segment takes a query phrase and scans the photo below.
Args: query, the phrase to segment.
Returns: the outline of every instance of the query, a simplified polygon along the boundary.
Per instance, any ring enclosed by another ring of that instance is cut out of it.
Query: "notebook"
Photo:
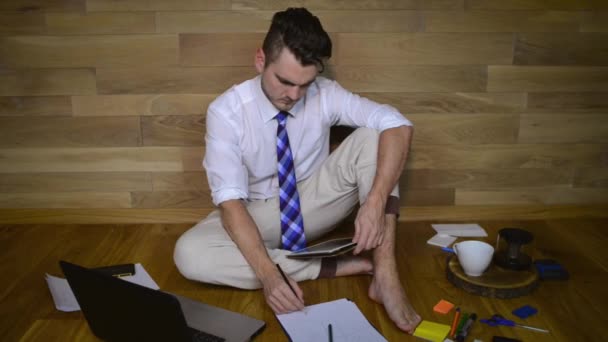
[[[239,342],[249,341],[265,328],[265,322],[237,313],[162,291],[152,289],[64,261],[60,261],[60,266],[78,302],[92,332],[99,338],[108,341],[215,341]]]

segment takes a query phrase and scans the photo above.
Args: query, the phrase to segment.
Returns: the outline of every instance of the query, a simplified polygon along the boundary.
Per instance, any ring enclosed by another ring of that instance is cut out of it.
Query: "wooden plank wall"
[[[5,0],[0,3],[0,209],[80,209],[91,214],[92,210],[119,209],[123,216],[126,210],[191,209],[204,213],[213,208],[201,162],[204,152],[205,110],[212,99],[232,85],[256,74],[252,66],[254,49],[259,46],[273,13],[289,5],[306,7],[319,16],[334,40],[334,54],[327,74],[351,90],[400,109],[417,125],[409,167],[401,179],[403,207],[449,207],[498,205],[595,205],[608,203],[608,2],[604,0],[384,0],[333,1],[329,0],[171,0]]]

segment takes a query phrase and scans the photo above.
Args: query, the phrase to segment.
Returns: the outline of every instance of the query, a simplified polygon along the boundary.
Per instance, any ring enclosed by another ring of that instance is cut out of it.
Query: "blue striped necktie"
[[[306,247],[303,219],[301,212],[300,201],[298,192],[293,158],[290,147],[289,140],[286,128],[286,124],[288,113],[281,110],[276,117],[278,122],[277,133],[277,153],[278,169],[280,206],[281,216],[280,214],[282,238],[281,240],[283,249],[296,251]]]

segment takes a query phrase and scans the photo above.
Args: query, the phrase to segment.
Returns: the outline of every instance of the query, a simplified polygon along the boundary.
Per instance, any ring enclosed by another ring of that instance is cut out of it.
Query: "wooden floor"
[[[56,311],[44,279],[45,272],[61,276],[57,261],[64,259],[91,267],[129,262],[141,262],[162,289],[256,317],[267,322],[267,327],[255,341],[282,341],[286,338],[271,311],[265,304],[261,291],[244,291],[195,283],[184,279],[177,271],[172,260],[173,247],[177,238],[190,225],[147,225],[0,225],[0,341],[95,341],[80,313],[65,313]],[[525,341],[599,341],[605,338],[608,321],[608,254],[606,246],[608,239],[608,219],[570,219],[546,221],[487,221],[479,222],[489,233],[488,241],[494,243],[497,230],[503,227],[523,227],[535,235],[532,254],[536,258],[555,258],[571,272],[571,280],[544,282],[532,295],[509,300],[493,299],[472,295],[454,287],[445,278],[446,255],[438,248],[425,243],[434,234],[429,222],[401,222],[398,231],[398,259],[401,275],[414,306],[424,319],[450,324],[453,314],[441,315],[431,309],[441,298],[451,301],[467,312],[475,312],[482,318],[498,312],[510,318],[512,310],[527,303],[539,309],[538,314],[526,320],[525,324],[550,329],[550,335],[511,327],[490,327],[477,323],[472,328],[470,342],[475,338],[488,342],[493,335],[512,337]],[[369,300],[367,294],[370,276],[360,276],[329,280],[309,281],[302,284],[308,305],[346,297],[354,300],[365,315],[389,341],[414,341],[418,339],[398,332],[380,306]]]

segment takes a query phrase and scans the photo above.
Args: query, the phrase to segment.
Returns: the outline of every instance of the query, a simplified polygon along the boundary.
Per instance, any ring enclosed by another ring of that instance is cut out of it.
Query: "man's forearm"
[[[413,132],[412,126],[401,126],[386,130],[381,133],[379,138],[379,142],[376,173],[371,190],[369,195],[374,196],[380,196],[385,202],[390,193],[398,182],[403,171],[408,154]]]
[[[262,282],[270,275],[277,272],[276,267],[273,263],[268,254],[259,231],[253,219],[243,204],[240,200],[230,200],[220,204],[222,222],[224,227],[258,277]]]

